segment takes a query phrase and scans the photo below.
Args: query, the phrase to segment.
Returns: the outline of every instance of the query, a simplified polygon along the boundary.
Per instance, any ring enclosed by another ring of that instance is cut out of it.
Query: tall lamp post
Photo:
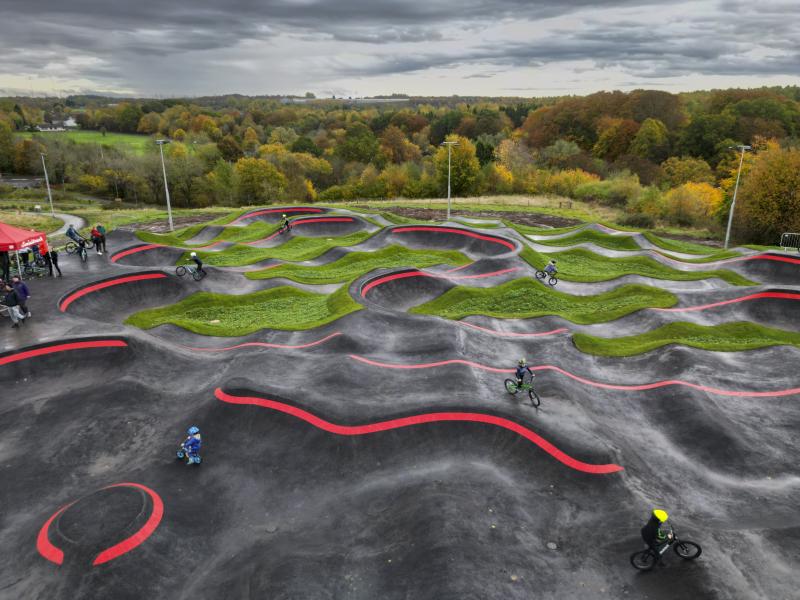
[[[741,150],[740,164],[739,165],[735,187],[734,194],[731,205],[729,215],[724,246],[725,249],[728,249],[736,201],[745,152],[752,149],[750,145],[740,145],[736,146],[730,146],[729,149],[737,149]]]
[[[159,146],[163,172],[165,189],[167,210],[168,214],[169,228],[170,231],[174,231],[173,218],[172,218],[170,198],[168,187],[167,176],[165,166],[163,150],[163,145],[170,143],[170,140],[160,139],[155,142]]]
[[[449,222],[451,215],[451,151],[453,146],[458,145],[458,141],[445,141],[440,144],[442,146],[446,146],[448,150],[448,174],[447,197],[447,219]]]
[[[49,184],[49,179],[45,161],[45,154],[41,152],[41,156],[43,167],[46,183],[48,194],[51,211],[51,216],[55,217],[53,202],[50,185]]]

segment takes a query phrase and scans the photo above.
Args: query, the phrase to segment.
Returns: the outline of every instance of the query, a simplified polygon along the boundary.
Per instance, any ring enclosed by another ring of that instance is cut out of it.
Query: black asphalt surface
[[[60,263],[65,277],[30,281],[32,318],[19,331],[0,320],[2,400],[0,408],[0,598],[5,599],[533,599],[612,598],[797,599],[800,540],[797,452],[800,401],[799,349],[782,347],[735,353],[711,353],[675,345],[626,359],[597,358],[577,351],[570,333],[618,336],[645,331],[676,319],[708,324],[745,320],[798,331],[799,300],[766,297],[689,312],[641,311],[611,323],[580,327],[556,317],[512,321],[473,316],[460,323],[405,312],[455,285],[490,286],[533,273],[517,255],[525,239],[507,228],[480,230],[453,223],[446,226],[510,240],[514,249],[454,233],[381,231],[361,245],[334,249],[308,264],[324,264],[353,251],[373,250],[391,243],[463,250],[475,263],[453,272],[444,267],[426,270],[427,275],[392,279],[361,293],[369,283],[409,269],[372,272],[350,285],[350,294],[366,308],[321,328],[302,332],[262,331],[243,338],[209,338],[167,325],[145,332],[123,325],[125,317],[144,308],[173,303],[199,290],[242,294],[291,282],[246,280],[239,269],[215,269],[200,283],[173,274],[179,250],[158,247],[116,261],[91,253],[87,264],[65,255]],[[686,308],[762,293],[800,294],[800,265],[766,259],[723,264],[762,283],[738,289],[716,279],[713,283],[639,280],[674,291]],[[653,573],[636,573],[627,560],[641,545],[639,530],[654,507],[667,509],[679,534],[704,546],[700,559],[685,563],[672,553]],[[602,474],[577,471],[518,433],[486,422],[443,421],[362,434],[325,431],[326,424],[360,426],[440,411],[506,419],[533,432],[573,459],[592,465],[620,465],[624,470]],[[538,410],[504,391],[503,381],[522,355],[537,369]],[[175,460],[175,451],[190,424],[201,427],[203,464],[188,466]],[[161,273],[166,276],[107,287],[74,299],[63,313],[58,304],[77,290],[108,279]],[[37,348],[97,341],[123,344],[35,355]],[[131,233],[111,232],[109,254],[141,244]],[[597,293],[621,284],[617,282],[563,285],[571,293]],[[307,224],[299,235],[328,235],[338,223]],[[126,542],[131,547],[101,565],[93,562]],[[335,234],[375,226],[358,217]],[[286,412],[300,409],[321,420],[315,425]],[[647,389],[627,389],[664,381],[673,383]],[[221,401],[218,389],[242,402]],[[202,231],[194,241],[214,238]]]

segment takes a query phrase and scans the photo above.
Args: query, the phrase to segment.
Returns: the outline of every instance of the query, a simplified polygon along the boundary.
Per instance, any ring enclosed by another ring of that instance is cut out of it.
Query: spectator
[[[59,267],[58,262],[58,252],[55,248],[51,248],[48,254],[48,257],[51,262],[53,267],[58,271],[58,276],[61,277],[62,273]],[[52,269],[51,272],[52,275]]]
[[[2,251],[0,254],[0,270],[2,273],[2,280],[7,281],[10,276],[9,269],[10,271],[10,259],[8,251]]]
[[[16,292],[12,286],[6,284],[3,288],[3,294],[2,305],[7,310],[8,314],[12,321],[12,327],[18,327],[20,323],[24,323],[24,316],[20,309],[18,299]]]
[[[91,231],[91,239],[94,244],[96,251],[98,255],[102,255],[101,246],[101,235],[95,226]]]
[[[43,240],[38,246],[39,254],[43,259],[51,277],[53,276],[53,267],[51,259],[49,253],[49,249],[46,240]]]
[[[100,235],[100,239],[102,247],[102,252],[107,252],[106,245],[106,228],[101,224],[97,224],[96,229]]]
[[[30,297],[30,293],[25,283],[21,280],[19,276],[14,276],[12,279],[12,286],[17,298],[17,303],[25,317],[30,317],[31,314],[27,306],[27,301]]]

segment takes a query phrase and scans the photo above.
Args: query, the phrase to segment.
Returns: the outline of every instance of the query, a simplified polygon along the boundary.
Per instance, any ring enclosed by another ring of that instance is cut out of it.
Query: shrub
[[[567,170],[559,171],[551,174],[545,183],[546,187],[546,192],[569,197],[575,197],[575,192],[581,185],[599,182],[600,178],[596,175],[584,171],[580,169],[569,169]]]
[[[582,200],[594,201],[611,206],[622,206],[635,201],[642,192],[642,188],[636,175],[626,174],[621,174],[605,180],[589,182],[579,185],[575,191],[575,197]]]
[[[650,229],[654,227],[656,222],[654,218],[648,214],[640,213],[629,213],[621,219],[620,224],[623,225],[637,228]]]
[[[664,196],[666,217],[672,222],[681,225],[704,225],[710,223],[714,214],[722,203],[724,197],[722,191],[706,183],[695,183],[689,182],[671,190]]]

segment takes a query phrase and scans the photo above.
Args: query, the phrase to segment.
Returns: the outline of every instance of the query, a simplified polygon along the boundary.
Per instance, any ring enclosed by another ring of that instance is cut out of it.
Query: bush
[[[654,218],[648,214],[640,213],[629,213],[621,219],[620,224],[626,226],[645,229],[650,229],[654,227],[656,222]]]
[[[349,185],[334,185],[321,192],[318,196],[319,200],[324,201],[338,201],[355,199],[357,196],[355,189]]]
[[[610,206],[622,206],[635,201],[642,192],[642,188],[636,175],[626,174],[621,174],[605,180],[589,182],[579,185],[575,191],[575,197],[581,200],[598,202]]]
[[[710,224],[714,215],[722,203],[724,197],[722,191],[706,183],[695,183],[689,182],[671,190],[664,196],[666,217],[672,222],[681,225],[706,225]]]
[[[584,171],[580,169],[569,169],[567,170],[559,171],[551,174],[545,184],[546,188],[545,192],[570,197],[575,197],[576,190],[582,185],[601,181],[598,176]]]

